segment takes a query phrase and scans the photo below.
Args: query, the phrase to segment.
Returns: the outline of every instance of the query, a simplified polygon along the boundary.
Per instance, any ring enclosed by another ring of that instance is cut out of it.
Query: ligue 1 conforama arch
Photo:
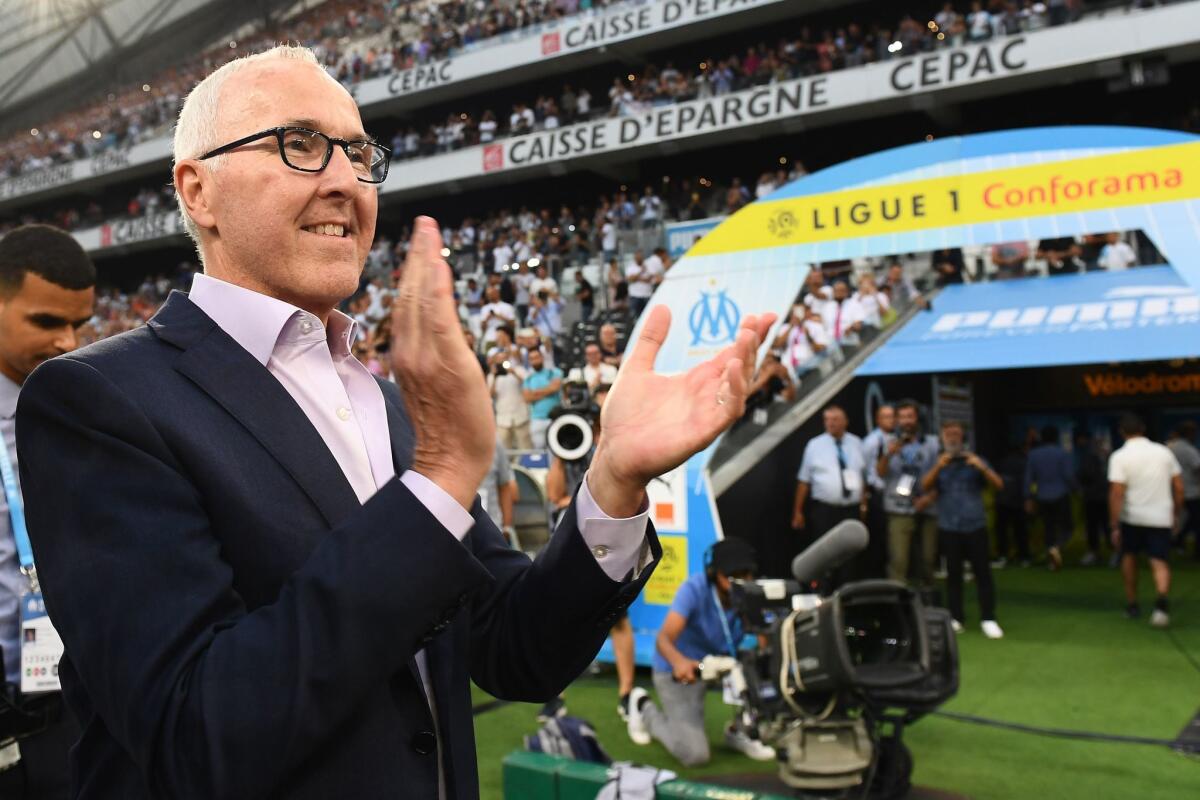
[[[673,328],[658,357],[656,368],[667,373],[687,370],[732,342],[740,318],[746,313],[787,312],[811,264],[833,260],[1121,230],[1144,230],[1185,283],[1200,293],[1200,137],[1179,131],[1116,127],[1054,127],[995,132],[914,144],[862,157],[801,178],[735,214],[698,240],[671,270],[652,300],[673,310]],[[664,559],[630,613],[638,638],[638,663],[649,663],[655,634],[681,581],[702,568],[704,551],[723,534],[707,471],[715,445],[651,486],[651,507],[664,548]],[[1200,342],[1190,342],[1190,355],[1200,354]]]

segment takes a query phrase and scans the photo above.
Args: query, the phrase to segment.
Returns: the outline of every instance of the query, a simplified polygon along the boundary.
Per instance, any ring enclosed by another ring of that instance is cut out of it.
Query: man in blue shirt
[[[1038,512],[1043,520],[1049,567],[1054,572],[1062,567],[1062,549],[1073,535],[1073,523],[1070,498],[1071,492],[1078,488],[1072,457],[1059,444],[1059,432],[1055,426],[1047,426],[1041,430],[1041,444],[1032,450],[1028,457],[1024,485],[1024,491],[1029,513]]]
[[[705,685],[698,674],[699,661],[709,655],[734,655],[743,634],[741,621],[731,607],[730,578],[751,579],[757,567],[753,548],[742,539],[725,539],[713,545],[705,571],[691,575],[680,587],[657,638],[653,670],[653,682],[661,704],[661,708],[652,701],[644,689],[634,688],[630,696],[628,728],[631,739],[638,744],[649,744],[652,737],[659,740],[684,766],[693,767],[707,763],[710,753],[704,720]],[[725,731],[726,744],[756,760],[774,760],[774,750],[731,724]]]
[[[523,393],[525,401],[530,405],[530,430],[534,448],[543,449],[547,447],[546,434],[551,423],[550,413],[560,405],[560,392],[563,374],[557,367],[546,367],[544,355],[540,349],[531,349],[528,354],[530,373],[523,382]]]
[[[848,419],[842,407],[830,405],[823,412],[825,433],[810,440],[806,445],[797,479],[792,525],[794,530],[805,530],[807,543],[811,543],[842,521],[859,518],[865,510],[864,480],[866,469],[861,439],[847,431]],[[853,563],[837,571],[832,588],[861,574],[861,564],[857,557]]]
[[[982,492],[986,484],[1001,490],[1004,481],[981,457],[965,449],[963,423],[949,419],[942,424],[943,451],[932,468],[921,480],[924,491],[936,491],[937,516],[941,549],[947,565],[947,593],[955,631],[962,632],[965,618],[963,607],[963,562],[968,559],[975,575],[983,632],[989,638],[998,639],[1004,635],[995,618],[995,593],[989,558],[989,548]]]
[[[876,427],[863,440],[863,454],[867,465],[866,478],[868,489],[868,507],[866,519],[870,534],[868,547],[864,555],[865,578],[881,578],[885,574],[887,558],[887,518],[883,503],[886,486],[876,467],[880,457],[895,437],[896,419],[895,407],[890,404],[883,404],[876,410],[875,419]]]

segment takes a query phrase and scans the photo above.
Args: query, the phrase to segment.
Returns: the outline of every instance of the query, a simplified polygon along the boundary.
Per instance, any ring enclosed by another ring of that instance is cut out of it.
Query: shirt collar
[[[218,326],[261,364],[266,366],[285,328],[293,327],[308,317],[318,328],[321,322],[312,314],[278,299],[198,272],[193,279],[189,299],[214,321]],[[326,338],[333,356],[348,356],[357,330],[357,321],[335,309],[330,315]]]
[[[19,395],[21,387],[6,376],[0,373],[0,418],[9,419],[13,418],[15,414]]]

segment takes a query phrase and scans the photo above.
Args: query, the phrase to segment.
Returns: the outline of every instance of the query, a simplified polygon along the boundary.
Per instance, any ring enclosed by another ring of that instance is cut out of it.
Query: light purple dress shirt
[[[384,396],[373,375],[351,354],[358,323],[338,310],[331,311],[326,329],[317,316],[280,300],[203,274],[196,274],[188,298],[271,373],[289,393],[319,433],[362,503],[395,476]],[[651,560],[645,534],[648,517],[648,501],[637,516],[617,520],[601,511],[584,480],[575,499],[579,532],[606,574],[616,582],[638,573]],[[461,541],[475,523],[470,513],[433,481],[409,469],[399,479],[446,529]],[[423,650],[413,656],[436,722],[435,700]],[[444,775],[439,775],[440,795],[444,797]]]

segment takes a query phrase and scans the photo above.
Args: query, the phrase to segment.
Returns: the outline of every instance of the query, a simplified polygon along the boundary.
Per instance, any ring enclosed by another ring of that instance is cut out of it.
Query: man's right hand
[[[471,509],[477,491],[492,462],[495,444],[495,424],[489,393],[478,364],[463,335],[455,308],[450,267],[440,255],[442,241],[436,221],[428,217],[417,217],[397,301],[392,304],[392,372],[402,390],[404,402],[415,431],[415,447],[412,468],[439,486],[466,509]]]
[[[802,510],[795,510],[793,514],[791,526],[794,530],[801,530],[805,528],[806,520]]]
[[[683,684],[690,684],[696,681],[699,662],[694,660],[683,658],[673,665],[673,676],[675,680]]]

